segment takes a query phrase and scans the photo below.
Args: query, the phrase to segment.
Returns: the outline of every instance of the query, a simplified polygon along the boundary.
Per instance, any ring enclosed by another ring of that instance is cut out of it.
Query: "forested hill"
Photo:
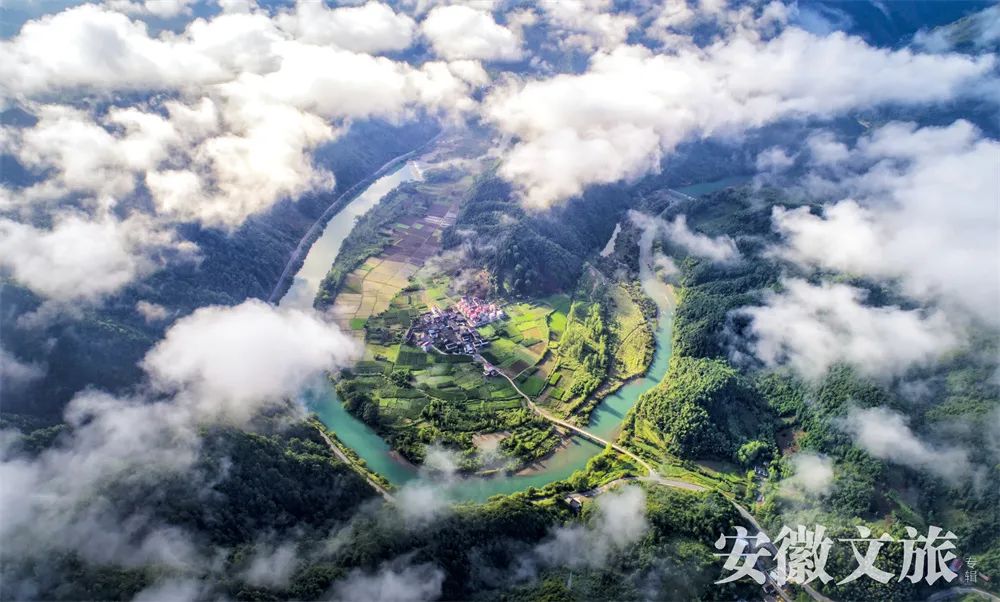
[[[902,377],[877,379],[865,376],[860,368],[838,363],[810,381],[786,370],[766,368],[738,343],[754,340],[749,318],[739,309],[766,304],[769,295],[782,293],[789,277],[810,277],[769,250],[776,237],[771,228],[771,207],[793,203],[777,191],[746,188],[721,191],[693,201],[669,206],[649,203],[643,208],[668,220],[683,214],[692,230],[711,236],[729,235],[739,247],[740,259],[725,265],[689,256],[666,240],[663,248],[676,261],[679,302],[675,317],[671,363],[667,378],[641,398],[623,439],[655,462],[699,471],[705,465],[723,466],[731,476],[742,477],[755,468],[763,468],[770,476],[758,483],[752,471],[746,478],[745,502],[768,529],[777,530],[784,524],[824,524],[833,538],[853,533],[858,523],[900,535],[903,525],[938,525],[955,533],[960,543],[955,555],[977,558],[981,572],[995,576],[1000,570],[1000,488],[1000,471],[991,452],[995,435],[989,420],[1000,406],[1000,385],[996,382],[997,334],[981,331],[968,347],[956,349],[932,365],[916,367]],[[904,411],[915,436],[935,441],[939,449],[968,449],[967,477],[944,478],[929,465],[911,465],[874,456],[844,429],[852,412],[873,412],[875,416]],[[835,599],[913,600],[927,597],[929,590],[893,582],[885,586],[874,582],[819,586],[820,591]],[[872,308],[906,307],[904,299],[890,287],[847,274],[834,274],[838,281],[864,291],[864,304]],[[819,493],[804,493],[793,485],[800,455],[829,463],[832,475],[828,487]],[[835,551],[828,566],[850,571],[850,549]],[[914,399],[913,383],[919,383],[920,395]],[[899,557],[899,548],[888,554]]]
[[[453,249],[464,245],[470,260],[487,268],[501,291],[518,294],[540,294],[571,289],[576,284],[585,261],[605,245],[616,225],[631,205],[626,185],[592,187],[583,196],[541,213],[525,209],[508,183],[491,171],[478,179],[460,213],[456,224],[444,232],[444,247]]]
[[[317,151],[317,162],[333,171],[338,186],[332,191],[278,203],[271,211],[251,218],[233,233],[191,225],[180,228],[183,237],[198,245],[199,261],[171,260],[150,276],[135,283],[97,307],[81,307],[78,313],[62,312],[42,326],[25,327],[21,317],[40,308],[43,300],[10,280],[0,282],[3,310],[0,314],[0,328],[4,333],[4,348],[23,361],[44,366],[45,375],[26,389],[4,391],[4,414],[28,413],[57,419],[62,407],[76,392],[88,386],[115,391],[131,386],[142,377],[137,363],[171,322],[199,307],[212,304],[234,305],[248,298],[266,298],[276,284],[293,249],[311,225],[340,193],[362,180],[392,158],[423,145],[438,132],[436,124],[419,123],[396,127],[380,122],[357,122],[338,140]],[[135,309],[140,301],[164,307],[164,319],[148,321]]]

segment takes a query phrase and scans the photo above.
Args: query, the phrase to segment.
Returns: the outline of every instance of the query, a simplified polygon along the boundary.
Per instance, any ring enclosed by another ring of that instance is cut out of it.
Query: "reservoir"
[[[280,307],[310,308],[320,284],[336,257],[343,240],[354,226],[356,219],[376,205],[381,198],[400,184],[420,177],[419,167],[410,162],[374,181],[369,187],[330,219],[321,235],[311,247],[287,294],[279,302]],[[654,358],[646,376],[630,381],[600,403],[592,413],[589,429],[602,438],[614,439],[627,412],[634,406],[640,395],[658,383],[666,373],[669,360],[674,303],[672,291],[653,274],[651,258],[652,236],[641,238],[640,275],[644,291],[657,303],[660,315],[656,328]],[[357,453],[371,470],[383,476],[397,487],[420,477],[415,467],[401,459],[376,432],[345,410],[331,384],[324,382],[301,393],[302,400],[339,439]],[[443,486],[455,501],[481,501],[498,494],[507,494],[565,479],[586,466],[587,461],[603,451],[602,447],[579,437],[574,437],[534,469],[512,476],[470,477]]]

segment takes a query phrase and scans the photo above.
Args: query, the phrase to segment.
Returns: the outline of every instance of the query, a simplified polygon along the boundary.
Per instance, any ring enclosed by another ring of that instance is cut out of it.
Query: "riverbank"
[[[448,486],[448,495],[457,501],[481,501],[498,494],[507,494],[530,488],[540,488],[550,483],[567,479],[578,470],[585,469],[589,460],[601,454],[608,445],[626,454],[613,440],[625,415],[641,394],[664,376],[670,352],[672,301],[663,297],[654,276],[646,270],[641,272],[641,288],[660,308],[660,318],[653,336],[653,359],[644,376],[626,381],[615,391],[597,404],[586,427],[560,423],[561,419],[536,414],[538,418],[575,433],[572,437],[560,439],[554,451],[511,475],[503,471],[486,478],[470,477]],[[304,393],[303,400],[318,416],[330,433],[334,434],[342,452],[351,451],[357,459],[354,464],[370,475],[376,475],[395,488],[420,477],[415,466],[401,460],[391,446],[371,428],[347,411],[332,386],[326,385]],[[311,248],[296,279],[301,279],[307,292],[318,290],[317,274],[324,275],[336,258],[343,240],[353,227],[355,216],[377,205],[399,182],[412,179],[416,176],[399,169],[371,183],[370,187],[359,194],[329,221],[324,233]],[[371,368],[377,358],[373,356],[362,363]],[[327,233],[339,233],[328,240]],[[345,326],[355,327],[355,323],[348,321]],[[392,352],[392,362],[400,359]],[[357,326],[363,328],[359,318]]]
[[[377,180],[390,173],[419,154],[426,151],[443,136],[444,132],[438,134],[419,147],[389,160],[369,176],[353,185],[335,198],[299,241],[268,298],[268,303],[276,304],[288,293],[294,281],[292,275],[301,270],[311,248],[321,236],[332,218],[371,187]]]

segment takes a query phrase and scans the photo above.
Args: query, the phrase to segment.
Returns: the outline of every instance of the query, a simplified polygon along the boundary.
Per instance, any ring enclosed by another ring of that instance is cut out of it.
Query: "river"
[[[280,307],[309,308],[321,281],[336,257],[343,240],[353,227],[356,219],[375,206],[382,197],[401,183],[419,178],[419,168],[411,162],[375,181],[361,194],[330,219],[321,235],[311,247],[287,294],[280,301]],[[651,268],[651,239],[644,239],[641,254],[641,279],[644,290],[658,304],[660,316],[655,334],[656,347],[652,364],[645,377],[632,380],[601,402],[592,413],[589,430],[607,440],[616,436],[625,415],[642,394],[664,377],[669,361],[674,299],[669,288],[657,279]],[[346,411],[331,385],[323,383],[303,392],[301,399],[343,443],[353,449],[366,463],[368,467],[398,486],[420,478],[415,467],[401,459],[372,429]],[[568,443],[542,462],[536,469],[517,475],[462,479],[444,486],[449,496],[456,501],[481,501],[498,494],[507,494],[565,479],[586,465],[588,460],[603,451],[602,447],[579,437],[572,437]]]

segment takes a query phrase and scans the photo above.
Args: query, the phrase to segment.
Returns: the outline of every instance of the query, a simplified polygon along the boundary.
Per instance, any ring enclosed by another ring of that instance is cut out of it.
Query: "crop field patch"
[[[399,353],[396,360],[396,365],[399,367],[405,366],[414,367],[424,367],[427,363],[427,355],[422,351],[410,349],[400,349]]]
[[[510,372],[515,373],[520,372],[529,367],[528,363],[522,360],[517,360],[508,365],[504,367],[509,369]]]
[[[521,388],[528,396],[535,397],[540,393],[545,386],[546,382],[545,380],[536,376],[529,376],[524,382]]]

